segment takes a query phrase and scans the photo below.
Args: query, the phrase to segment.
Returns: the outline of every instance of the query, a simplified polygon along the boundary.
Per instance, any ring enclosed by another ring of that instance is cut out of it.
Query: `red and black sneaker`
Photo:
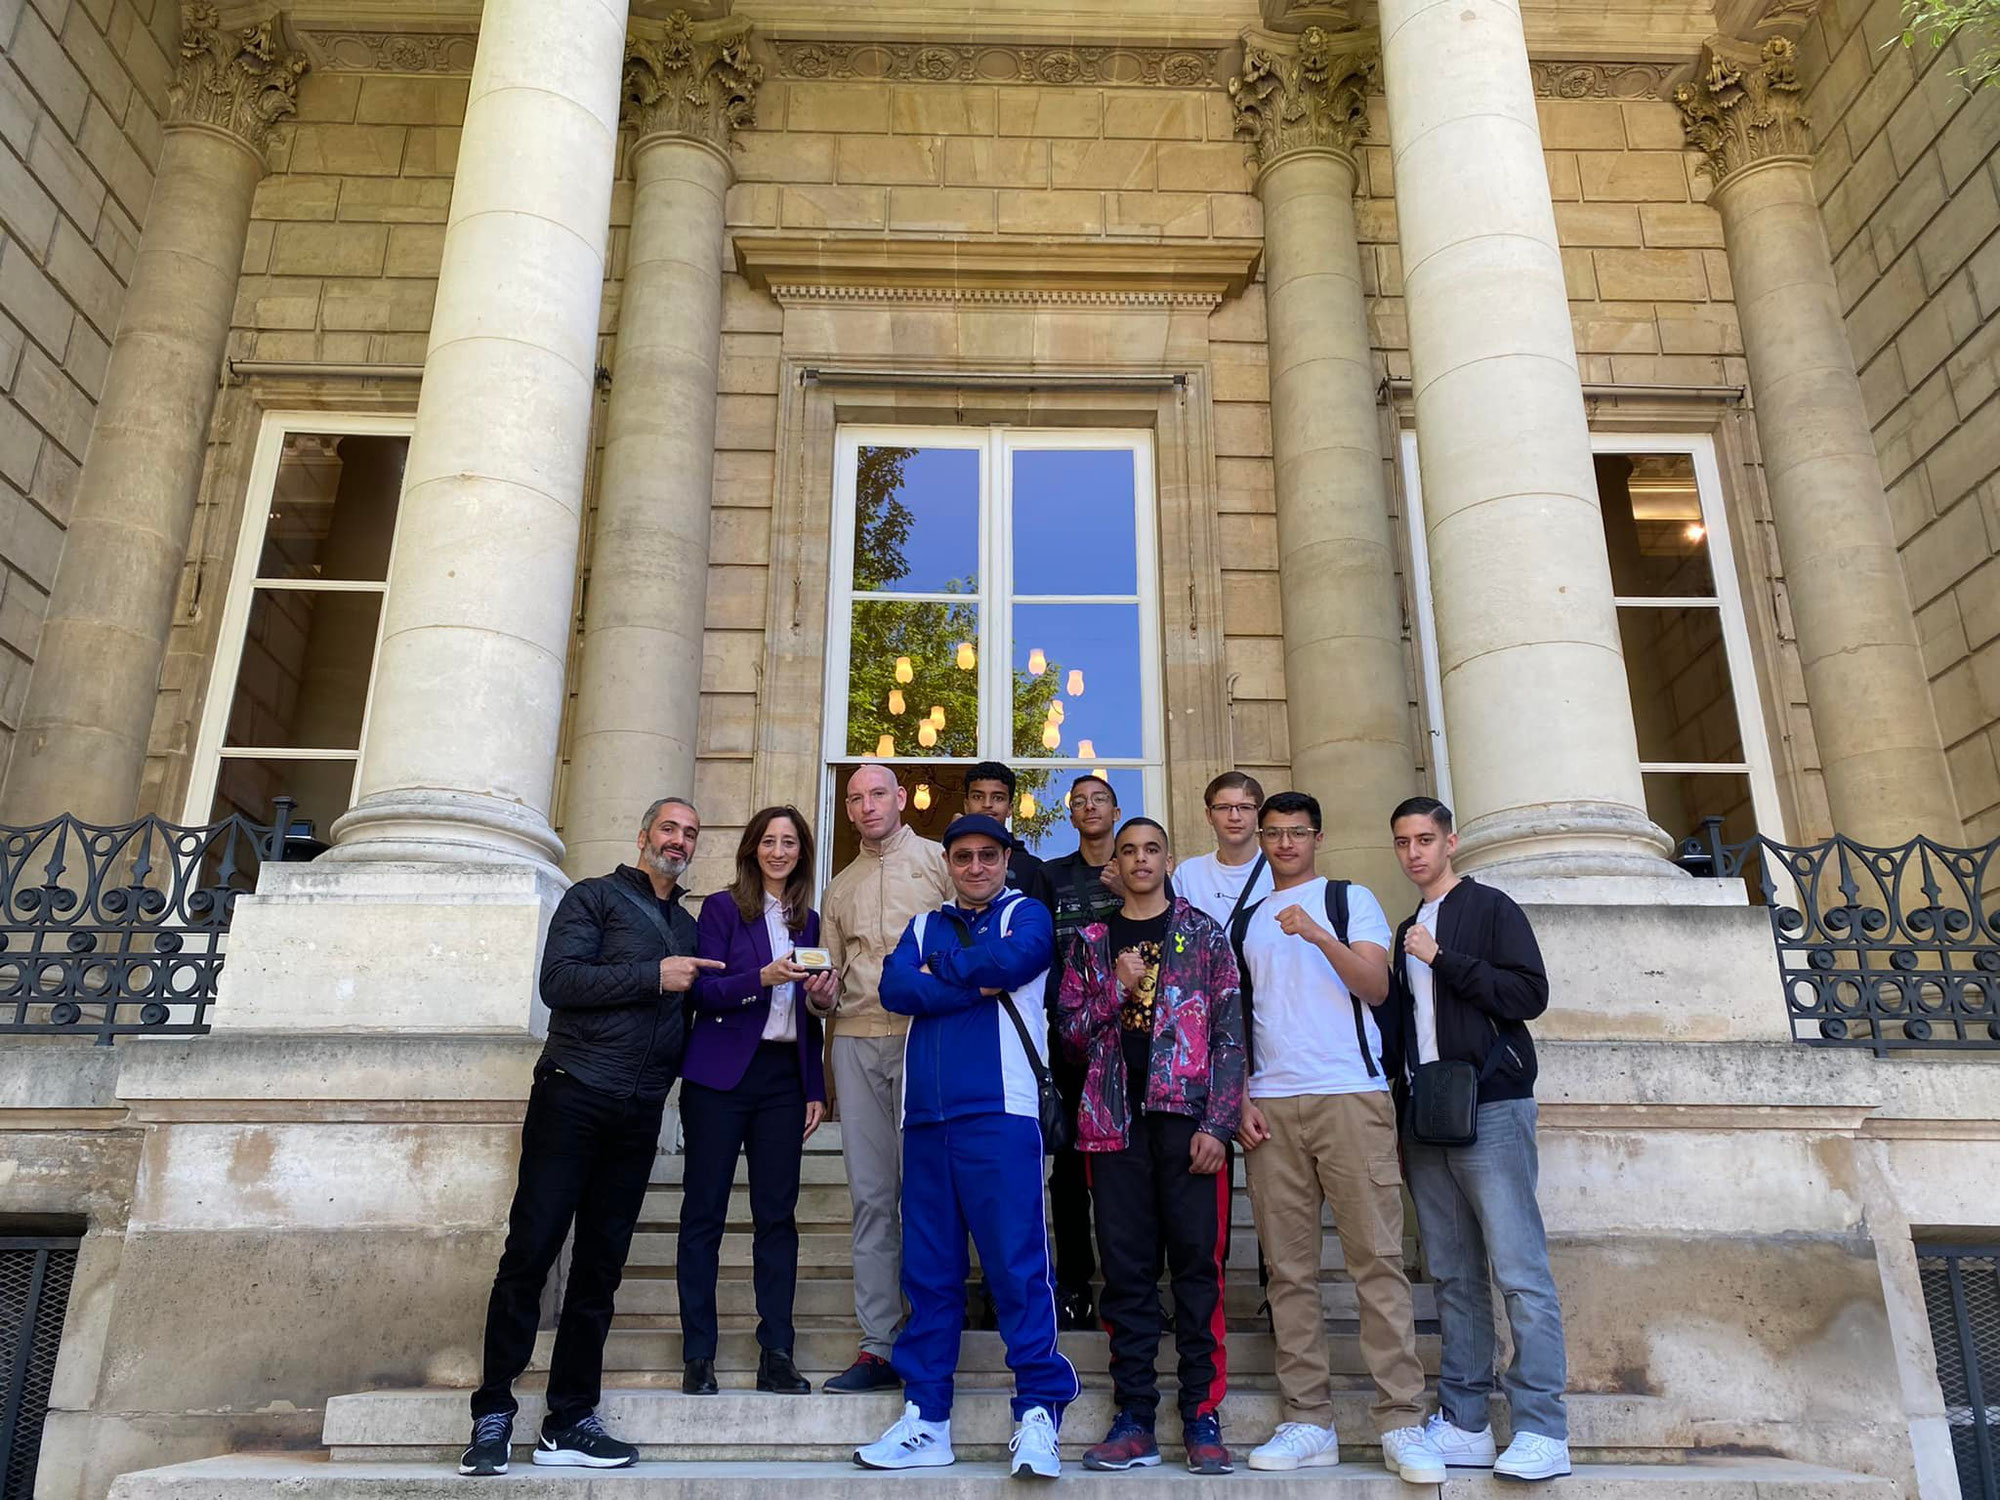
[[[821,1387],[823,1391],[835,1393],[866,1393],[901,1388],[902,1381],[890,1362],[866,1351],[861,1351],[852,1365],[845,1371],[825,1381]]]
[[[1104,1441],[1088,1450],[1084,1456],[1085,1468],[1098,1471],[1116,1471],[1160,1465],[1161,1457],[1151,1422],[1141,1414],[1122,1410],[1115,1419]]]
[[[1227,1474],[1233,1472],[1232,1456],[1222,1441],[1218,1415],[1211,1412],[1194,1417],[1183,1424],[1187,1471],[1199,1474]]]

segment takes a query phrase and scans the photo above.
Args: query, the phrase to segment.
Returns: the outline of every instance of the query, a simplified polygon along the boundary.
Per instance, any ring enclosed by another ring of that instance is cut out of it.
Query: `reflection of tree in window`
[[[896,759],[979,758],[977,652],[982,649],[975,577],[947,579],[941,593],[966,596],[965,603],[890,599],[855,599],[851,615],[847,751],[855,756],[880,754],[887,740]],[[904,468],[915,448],[865,445],[857,454],[853,577],[856,594],[890,592],[911,570],[905,550],[916,517],[900,497]],[[1018,668],[1013,671],[1013,743],[1037,745],[1064,674],[1057,662],[1038,676]],[[1024,838],[1039,838],[1061,811],[1047,793],[1054,772],[1020,768],[1018,791],[1033,796],[1037,811],[1029,817],[1015,811],[1014,830]],[[972,666],[963,666],[963,646],[970,646]]]

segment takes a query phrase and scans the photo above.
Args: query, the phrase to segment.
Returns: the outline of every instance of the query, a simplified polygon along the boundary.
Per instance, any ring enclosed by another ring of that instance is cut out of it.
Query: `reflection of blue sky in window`
[[[1076,757],[1079,744],[1087,738],[1098,758],[1136,758],[1144,755],[1138,606],[1125,604],[1014,605],[1013,665],[1018,673],[1032,670],[1034,651],[1042,652],[1047,673],[1056,675],[1055,701],[1063,711],[1058,748],[1044,748],[1041,723],[1018,727],[1025,742],[1014,745],[1014,755]],[[1069,693],[1075,672],[1081,672],[1082,694]]]
[[[900,551],[908,571],[885,587],[888,592],[938,592],[963,590],[965,579],[977,580],[979,549],[979,452],[968,449],[917,449],[902,465],[902,482],[890,501],[906,508],[912,520]]]
[[[1030,595],[1137,593],[1133,452],[1129,450],[1015,451],[1012,470],[1013,492],[1014,593]]]
[[[1135,768],[1112,768],[1095,770],[1075,769],[1056,770],[1048,795],[1066,803],[1068,791],[1077,779],[1088,774],[1097,775],[1110,782],[1117,794],[1121,820],[1147,812],[1143,788],[1143,773]],[[1066,813],[1060,814],[1040,840],[1029,842],[1030,852],[1045,860],[1073,852],[1078,846],[1078,836]]]

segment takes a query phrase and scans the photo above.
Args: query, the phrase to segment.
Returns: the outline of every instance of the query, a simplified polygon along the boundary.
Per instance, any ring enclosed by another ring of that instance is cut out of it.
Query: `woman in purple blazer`
[[[831,1009],[836,987],[832,973],[811,973],[791,960],[795,948],[819,944],[819,915],[810,905],[814,852],[809,826],[795,807],[772,807],[753,816],[738,843],[733,885],[706,898],[699,916],[697,954],[723,965],[700,976],[691,991],[693,1017],[682,1069],[680,1107],[684,1136],[683,1188],[676,1271],[683,1331],[684,1392],[714,1395],[718,1328],[716,1294],[719,1254],[738,1157],[747,1154],[760,1356],[757,1389],[799,1395],[812,1389],[793,1364],[793,1312],[799,1239],[795,1220],[803,1147],[825,1114],[822,1015]]]

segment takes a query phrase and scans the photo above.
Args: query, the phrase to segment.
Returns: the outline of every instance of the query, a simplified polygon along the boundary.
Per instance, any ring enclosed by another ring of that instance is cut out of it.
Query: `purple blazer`
[[[770,1014],[772,988],[759,984],[759,974],[774,956],[763,916],[746,923],[728,890],[722,890],[705,898],[699,916],[696,956],[721,960],[724,968],[699,975],[690,993],[694,1015],[681,1070],[685,1079],[716,1090],[731,1090],[742,1081]],[[795,1001],[800,1069],[807,1102],[825,1102],[822,1021],[807,1011],[802,990]],[[797,946],[818,946],[821,919],[816,911],[809,913]]]

